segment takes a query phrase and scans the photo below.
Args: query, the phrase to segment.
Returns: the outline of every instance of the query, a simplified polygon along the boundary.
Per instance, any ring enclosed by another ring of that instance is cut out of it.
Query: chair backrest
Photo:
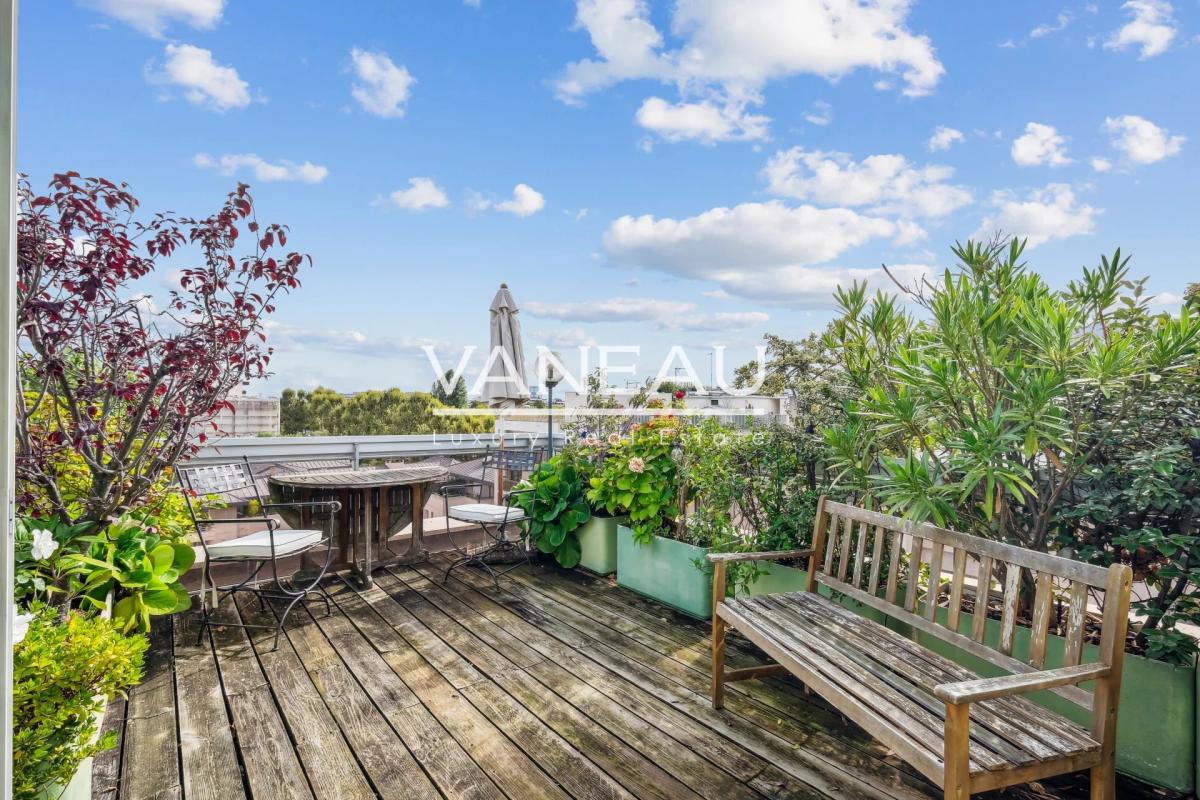
[[[205,509],[210,507],[225,506],[237,503],[255,501],[262,505],[264,501],[247,461],[219,465],[178,468],[177,473],[194,522],[198,525],[206,518]]]
[[[919,523],[821,498],[814,528],[814,553],[809,564],[809,591],[821,584],[982,659],[1013,672],[1080,664],[1085,660],[1084,637],[1095,632],[1088,630],[1088,595],[1104,596],[1097,662],[1111,665],[1123,652],[1132,571],[1120,563],[1106,568],[926,524]],[[1029,645],[1024,661],[1014,657],[1022,584],[1034,587]],[[987,611],[994,575],[1001,575],[999,634],[988,635]],[[1048,664],[1048,638],[1052,621],[1065,638],[1061,663]],[[1093,695],[1075,686],[1054,690],[1062,697],[1091,709]],[[975,601],[969,628],[961,609],[964,596]],[[967,585],[969,562],[975,567],[976,586]],[[928,566],[928,583],[922,588],[920,574]],[[1067,606],[1066,616],[1055,612],[1064,601]],[[938,601],[945,595],[949,605],[939,608]]]
[[[529,449],[496,449],[486,452],[483,467],[485,473],[488,469],[497,470],[503,470],[508,473],[516,473],[531,472],[537,465],[540,459],[540,451]]]

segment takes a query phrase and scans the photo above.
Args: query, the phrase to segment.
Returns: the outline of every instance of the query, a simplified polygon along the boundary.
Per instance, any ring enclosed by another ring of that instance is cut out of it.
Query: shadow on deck
[[[271,633],[225,627],[198,645],[195,613],[164,620],[154,630],[145,683],[110,708],[105,727],[118,731],[121,744],[96,760],[94,797],[106,800],[233,800],[237,798],[508,798],[516,800],[551,798],[741,798],[917,800],[942,796],[908,767],[789,678],[729,684],[726,711],[709,708],[708,628],[601,579],[551,568],[521,569],[501,581],[501,591],[474,569],[462,569],[443,589],[439,559],[429,564],[380,572],[373,590],[359,594],[340,582],[332,585],[333,613],[326,618],[320,603],[311,603],[312,615],[296,612],[278,650],[270,653]],[[1051,784],[1036,784],[987,797],[1087,798],[1087,774]],[[227,620],[261,623],[275,618],[249,599],[223,607]],[[731,667],[758,662],[751,645],[731,636],[728,657]],[[1128,784],[1118,790],[1121,798],[1155,796]]]

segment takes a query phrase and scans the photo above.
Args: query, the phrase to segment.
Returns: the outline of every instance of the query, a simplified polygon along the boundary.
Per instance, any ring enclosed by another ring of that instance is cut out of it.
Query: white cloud
[[[938,165],[916,166],[900,155],[890,154],[872,155],[858,162],[845,153],[806,150],[798,147],[775,153],[764,169],[769,193],[824,204],[851,206],[868,206],[877,212],[902,216],[943,216],[971,202],[971,193],[963,187],[946,183],[953,175],[953,168]]]
[[[1090,160],[1090,164],[1093,170],[1100,173],[1104,173],[1110,171],[1112,167],[1111,162],[1107,159],[1102,157],[1095,157]]]
[[[1132,162],[1139,164],[1151,164],[1179,153],[1186,138],[1182,135],[1174,135],[1144,118],[1134,115],[1105,118],[1104,129],[1113,135],[1112,146],[1122,152]]]
[[[1111,50],[1122,51],[1131,47],[1140,47],[1139,59],[1146,59],[1162,54],[1169,48],[1177,33],[1176,25],[1171,4],[1165,0],[1129,0],[1121,6],[1133,18],[1105,40],[1104,47]]]
[[[1183,295],[1170,292],[1161,292],[1151,297],[1149,303],[1150,305],[1156,307],[1174,307],[1181,306],[1185,299]]]
[[[535,344],[550,347],[572,348],[582,346],[594,346],[599,343],[594,337],[580,327],[569,328],[549,329],[532,332],[529,337]]]
[[[964,134],[959,130],[946,126],[938,126],[928,141],[928,148],[931,152],[948,150],[953,144],[963,142],[965,138]]]
[[[329,174],[328,168],[306,161],[299,164],[287,160],[271,163],[253,153],[239,154],[226,154],[216,157],[204,152],[194,155],[193,164],[200,168],[217,170],[220,174],[229,176],[248,168],[253,174],[255,179],[264,182],[287,182],[321,183]]]
[[[891,220],[864,215],[847,208],[822,209],[807,205],[791,208],[776,200],[765,203],[746,203],[730,208],[715,208],[690,218],[680,219],[624,216],[613,222],[604,237],[606,251],[615,263],[662,271],[680,277],[714,283],[730,294],[772,304],[802,306],[827,304],[829,292],[841,282],[873,274],[879,270],[828,269],[812,266],[832,260],[852,248],[874,240],[907,235],[906,226]]]
[[[975,235],[976,239],[987,240],[998,232],[1005,235],[1028,239],[1028,247],[1032,248],[1052,240],[1092,233],[1094,229],[1095,219],[1103,210],[1079,204],[1070,185],[1058,183],[1034,190],[1025,199],[1021,199],[1011,192],[996,192],[992,197],[998,211],[984,219]]]
[[[901,77],[906,96],[929,94],[945,72],[928,37],[912,33],[906,26],[910,3],[905,0],[783,0],[679,0],[671,10],[670,31],[678,41],[670,46],[651,20],[646,0],[576,0],[576,29],[587,31],[597,56],[568,64],[554,84],[558,98],[575,105],[589,94],[625,80],[652,79],[677,86],[681,96],[677,107],[709,104],[710,129],[716,129],[712,111],[730,105],[741,109],[758,98],[768,82],[799,74],[814,74],[832,81],[864,68]]]
[[[84,0],[83,4],[124,22],[145,34],[160,38],[171,22],[180,22],[196,29],[212,29],[222,16],[225,0]]]
[[[791,208],[778,201],[763,203],[744,203],[731,208],[715,208],[693,217],[682,219],[624,216],[614,221],[605,233],[604,242],[607,252],[617,262],[652,268],[687,277],[721,281],[728,270],[737,266],[744,268],[764,268],[819,263],[833,259],[849,248],[894,235],[898,229],[893,221],[864,215],[845,208],[823,209],[807,205]]]
[[[1032,38],[1041,38],[1064,29],[1070,24],[1073,18],[1069,11],[1065,10],[1058,14],[1054,22],[1040,24],[1030,31],[1029,36]]]
[[[435,183],[431,177],[413,177],[408,180],[409,188],[393,191],[388,197],[388,202],[397,207],[414,211],[419,211],[429,208],[443,208],[449,206],[449,199],[444,190]]]
[[[696,304],[690,302],[639,298],[614,297],[587,301],[549,302],[534,301],[525,303],[523,310],[531,316],[580,322],[608,322],[615,321],[652,323],[661,330],[678,331],[711,331],[738,330],[764,324],[769,321],[769,314],[755,311],[706,313],[698,312]],[[572,333],[583,334],[577,328]],[[575,344],[587,343],[580,341]]]
[[[823,127],[829,125],[833,119],[833,111],[832,107],[828,102],[822,101],[815,101],[804,115],[805,120],[812,124]]]
[[[476,8],[477,9],[481,7],[481,0],[464,0],[464,4],[472,8]]]
[[[513,214],[519,217],[528,217],[541,211],[546,204],[543,195],[528,185],[521,182],[514,187],[512,199],[498,202],[484,197],[477,193],[468,201],[469,207],[475,211],[484,211],[490,209]]]
[[[746,112],[747,103],[726,102],[720,105],[711,101],[671,103],[659,97],[648,97],[635,114],[638,124],[671,142],[694,140],[707,144],[723,141],[761,139],[766,137],[770,118]]]
[[[406,357],[424,360],[423,346],[432,346],[440,353],[458,354],[450,343],[432,338],[401,336],[369,336],[352,329],[333,329],[311,328],[269,320],[265,322],[269,344],[278,351],[302,351],[310,348],[330,351],[338,353],[375,358],[389,358]]]
[[[405,105],[411,94],[411,87],[416,81],[404,66],[398,66],[384,52],[371,52],[354,48],[351,52],[352,68],[358,81],[352,85],[351,93],[353,97],[366,112],[385,118],[401,118],[405,112]]]
[[[235,68],[216,63],[210,50],[186,44],[168,44],[165,48],[165,60],[161,71],[149,69],[146,77],[153,82],[175,86],[183,90],[185,99],[192,104],[220,112],[249,105],[251,101],[249,84],[240,78]]]
[[[1011,152],[1014,162],[1022,166],[1045,165],[1055,167],[1070,164],[1073,160],[1066,156],[1065,138],[1052,126],[1034,122],[1028,122],[1024,134],[1013,141]]]

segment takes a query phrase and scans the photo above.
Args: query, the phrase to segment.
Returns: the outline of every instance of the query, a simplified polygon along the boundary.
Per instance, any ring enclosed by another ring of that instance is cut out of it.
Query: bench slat
[[[930,573],[925,613],[926,618],[931,621],[935,621],[940,590],[944,544],[937,540],[933,546],[930,562]]]
[[[903,609],[915,613],[917,596],[924,545],[924,541],[920,536],[914,537],[909,559],[907,587]]]
[[[1041,668],[1045,665],[1047,642],[1053,599],[1053,576],[1046,572],[1038,573],[1036,584],[1036,591],[1031,628],[1029,663],[1034,667]]]
[[[899,570],[901,558],[903,535],[894,531],[891,535],[892,540],[891,547],[889,569],[885,596],[886,602],[890,605],[895,604]]]
[[[916,669],[923,670],[929,677],[926,686],[930,689],[939,683],[970,680],[978,676],[967,669],[879,624],[860,616],[841,605],[814,594],[810,602],[818,604],[842,631],[849,631],[868,641],[879,643],[879,650],[902,655]],[[1008,720],[1037,735],[1046,745],[1061,753],[1079,752],[1095,745],[1094,740],[1078,725],[1054,714],[1047,715],[1044,709],[1024,697],[1015,696],[995,699],[982,705],[994,708]]]
[[[881,526],[876,525],[874,529],[873,545],[871,559],[871,569],[869,579],[868,590],[870,594],[874,595],[878,594],[880,576],[882,564],[882,558],[883,546],[886,538],[885,529]]]
[[[868,535],[868,523],[862,522],[859,527],[854,559],[852,584],[857,587],[862,587],[862,578],[863,566],[865,559],[865,548]]]
[[[1006,656],[1010,656],[1013,650],[1016,618],[1017,614],[1021,581],[1022,569],[1019,565],[1008,563],[1006,567],[1006,576],[1003,603],[999,644],[997,648],[999,652]]]
[[[850,551],[854,520],[850,517],[846,517],[844,523],[844,528],[839,547],[838,579],[844,581],[847,575],[850,559]]]
[[[984,555],[980,560],[976,586],[975,599],[971,638],[976,642],[983,644],[986,642],[987,624],[987,614],[991,588],[991,579],[993,564],[991,556]]]
[[[964,589],[967,558],[967,552],[961,548],[956,548],[954,552],[953,573],[947,618],[947,626],[951,631],[959,632],[959,625],[961,617],[961,608]]]
[[[1070,598],[1068,614],[1068,626],[1065,638],[1065,644],[1063,666],[1073,666],[1081,663],[1083,639],[1085,630],[1087,599],[1087,585],[1074,580],[1070,586]]]

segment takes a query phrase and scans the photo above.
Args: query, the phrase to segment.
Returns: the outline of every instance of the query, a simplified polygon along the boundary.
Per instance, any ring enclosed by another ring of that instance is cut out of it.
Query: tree
[[[247,379],[266,376],[271,350],[266,345],[264,322],[279,296],[299,287],[298,272],[308,258],[299,252],[278,253],[287,243],[287,228],[275,224],[259,227],[248,187],[241,183],[214,215],[200,219],[158,213],[145,222],[134,218],[139,204],[126,185],[70,172],[53,176],[48,195],[37,195],[24,178],[19,184],[17,308],[20,392],[17,405],[17,470],[24,502],[37,492],[63,522],[104,520],[136,505],[179,459],[196,450],[230,390]],[[179,270],[179,284],[161,311],[137,287],[137,282],[152,274],[161,262],[195,256],[200,264]],[[76,509],[60,485],[59,466],[70,459],[82,460],[85,501]],[[247,246],[247,255],[233,255],[240,238]]]
[[[438,433],[471,433],[492,431],[495,419],[489,415],[462,416],[436,414],[438,409],[449,408],[429,393],[404,391],[396,388],[385,390],[372,390],[348,396],[323,387],[310,392],[287,389],[281,395],[281,432],[285,435],[396,435]]]
[[[466,382],[463,376],[459,375],[456,381],[454,381],[452,389],[448,392],[443,388],[443,381],[435,381],[430,392],[433,397],[444,405],[459,408],[465,408],[468,403],[468,394]],[[454,370],[447,370],[444,375],[444,382],[448,384],[454,377]]]
[[[960,265],[937,281],[907,290],[908,297],[923,313],[921,320],[907,315],[892,298],[879,294],[869,302],[863,283],[836,292],[841,313],[826,338],[840,353],[845,376],[861,399],[851,406],[847,424],[826,434],[831,443],[839,442],[841,466],[892,511],[919,520],[931,519],[1036,550],[1048,548],[1065,495],[1094,460],[1108,438],[1150,395],[1176,385],[1195,366],[1200,324],[1197,314],[1150,314],[1142,282],[1128,278],[1128,259],[1118,251],[1057,292],[1022,261],[1023,243],[1015,241],[979,245],[972,242],[953,248]]]

